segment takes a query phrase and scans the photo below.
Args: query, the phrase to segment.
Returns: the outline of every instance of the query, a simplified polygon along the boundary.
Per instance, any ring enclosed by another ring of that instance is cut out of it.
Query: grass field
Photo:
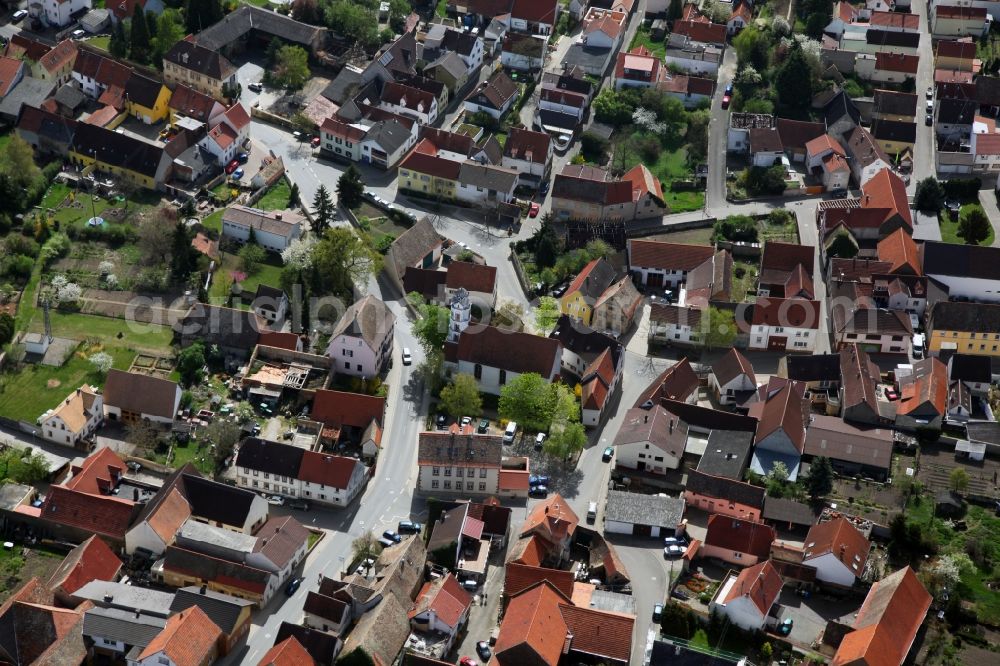
[[[15,374],[4,374],[0,379],[0,415],[13,419],[34,422],[42,413],[58,405],[71,391],[85,383],[101,385],[104,379],[94,369],[86,357],[100,349],[81,345],[63,366],[57,368],[39,365],[29,365]],[[131,364],[137,353],[120,347],[107,346],[102,349],[113,356],[115,368],[126,370]]]
[[[756,285],[759,272],[759,268],[757,265],[736,261],[733,265],[732,299],[736,302],[743,302],[749,300],[748,292],[755,290]]]
[[[222,230],[222,218],[225,211],[221,209],[203,218],[202,225],[207,229],[212,230],[220,234]]]
[[[206,476],[210,478],[215,475],[215,465],[212,453],[206,442],[204,446],[193,441],[184,446],[173,446],[171,458],[168,462],[166,454],[157,454],[153,456],[154,461],[171,466],[175,468],[180,468],[189,463],[193,465]]]
[[[280,259],[275,255],[268,254],[267,263],[261,264],[253,275],[248,276],[242,283],[243,290],[253,293],[260,284],[279,287],[282,268]],[[209,291],[210,298],[217,298],[224,299],[228,296],[227,291],[230,281],[230,274],[239,270],[239,257],[227,252],[223,257],[221,266],[216,273]]]
[[[256,205],[256,207],[266,211],[287,209],[289,202],[289,197],[291,192],[290,187],[287,181],[283,179],[271,187],[261,198]]]
[[[958,235],[959,221],[960,217],[953,220],[947,211],[942,211],[940,218],[940,229],[943,242],[957,244],[965,244],[965,241]],[[980,245],[983,246],[991,246],[995,239],[995,233],[991,224],[989,235]],[[969,206],[978,204],[966,204],[961,207],[963,211]]]
[[[994,553],[1000,552],[1000,518],[982,507],[970,505],[965,519],[969,528],[964,531],[958,531],[941,519],[932,516],[933,500],[925,495],[919,505],[911,504],[907,510],[908,521],[920,525],[922,531],[931,530],[938,542],[940,554],[963,552],[966,544],[981,539]],[[990,570],[978,568],[962,573],[957,592],[961,598],[975,602],[978,619],[983,623],[995,626],[1000,624],[1000,593],[989,589],[986,584],[1000,577],[1000,566],[994,565]]]
[[[689,229],[650,236],[650,240],[655,240],[676,243],[680,243],[702,245],[710,245],[714,229],[710,226],[705,227]]]
[[[109,51],[110,36],[106,35],[99,35],[91,38],[87,40],[87,44],[94,47],[105,51]]]
[[[122,319],[77,313],[62,313],[53,311],[50,316],[54,336],[82,340],[89,338],[98,338],[108,347],[142,349],[154,352],[162,352],[170,346],[174,332],[168,327],[148,324],[130,323]],[[45,330],[40,312],[28,326],[28,330],[39,332]]]
[[[628,169],[641,162],[662,182],[664,190],[664,198],[672,213],[687,212],[702,209],[705,201],[704,190],[672,190],[670,186],[672,181],[689,177],[691,173],[687,165],[687,153],[684,145],[670,150],[665,148],[654,162],[645,161],[640,155],[636,155],[629,161]]]
[[[652,54],[660,59],[664,58],[666,47],[665,42],[661,41],[657,42],[651,39],[650,34],[650,28],[642,23],[637,31],[630,45],[629,50],[638,46],[643,46],[649,50]]]

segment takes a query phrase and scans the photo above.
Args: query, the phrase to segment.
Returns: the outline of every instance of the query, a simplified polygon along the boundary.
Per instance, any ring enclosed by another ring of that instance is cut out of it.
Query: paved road
[[[737,59],[735,48],[730,47],[725,50],[717,81],[715,94],[712,100],[707,157],[709,171],[708,175],[706,195],[706,210],[715,215],[721,216],[722,211],[729,208],[726,199],[726,173],[727,139],[730,111],[722,108],[721,102],[726,86],[732,81],[736,71]]]
[[[916,83],[916,92],[919,96],[917,118],[917,135],[914,149],[913,170],[907,190],[910,195],[914,194],[917,182],[926,177],[936,175],[935,154],[935,137],[934,128],[924,125],[925,91],[934,83],[934,55],[927,17],[928,13],[928,0],[912,0],[910,12],[921,16],[921,34],[918,49],[919,62]]]
[[[351,560],[351,542],[369,529],[378,533],[387,528],[394,528],[399,520],[407,518],[424,519],[422,502],[413,498],[416,476],[415,460],[417,435],[426,418],[427,403],[423,386],[416,381],[412,368],[403,366],[399,357],[401,347],[419,350],[403,305],[379,285],[371,284],[368,289],[382,295],[397,318],[395,333],[395,364],[388,377],[390,391],[383,448],[376,471],[364,495],[345,510],[315,510],[309,513],[300,513],[296,516],[308,525],[328,530],[325,537],[306,561],[303,572],[304,583],[290,599],[280,592],[264,610],[257,613],[245,648],[221,662],[225,664],[256,664],[274,642],[278,628],[283,621],[301,623],[302,608],[308,591],[318,589],[318,575],[337,576]]]

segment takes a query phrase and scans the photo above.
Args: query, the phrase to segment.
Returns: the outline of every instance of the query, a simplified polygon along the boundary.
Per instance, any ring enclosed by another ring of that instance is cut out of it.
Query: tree
[[[969,476],[965,469],[956,466],[949,475],[949,488],[956,493],[962,493],[967,489],[969,481]]]
[[[152,214],[148,214],[141,218],[138,225],[136,243],[141,255],[143,263],[149,266],[161,267],[167,263],[174,241],[173,237],[175,228],[178,221],[175,214],[167,208],[160,208]]]
[[[945,198],[945,194],[944,189],[938,180],[933,176],[929,176],[918,183],[916,188],[914,204],[918,210],[925,212],[937,212],[941,210],[944,204]]]
[[[178,356],[177,361],[177,369],[180,375],[181,383],[186,386],[190,386],[200,383],[202,378],[205,362],[204,345],[199,342],[195,342],[182,350]]]
[[[11,446],[0,452],[0,481],[11,481],[23,484],[35,484],[46,479],[50,471],[49,464],[44,456],[39,453],[33,453],[28,449],[22,449]]]
[[[502,389],[498,405],[498,411],[501,417],[510,421],[515,421],[528,430],[544,432],[549,430],[555,406],[555,395],[548,381],[536,373],[525,373],[508,382]]]
[[[809,15],[806,22],[806,34],[813,39],[819,39],[823,36],[824,28],[830,23],[830,17],[821,13],[815,13]]]
[[[740,66],[747,64],[751,65],[759,71],[764,71],[768,67],[769,53],[769,45],[767,36],[752,24],[742,29],[737,36],[733,38],[733,44],[736,50]]]
[[[814,459],[810,469],[810,473],[806,480],[806,488],[811,498],[816,499],[826,496],[833,490],[834,472],[831,464],[829,458],[823,456],[819,456]]]
[[[234,420],[239,424],[245,424],[253,420],[255,413],[252,405],[248,402],[240,402],[233,411]]]
[[[687,152],[688,160],[692,162],[699,162],[705,160],[707,156],[710,114],[708,109],[700,109],[687,114],[687,126],[685,138],[687,145]]]
[[[5,312],[0,314],[0,346],[8,344],[13,338],[16,328],[15,320],[9,313]]]
[[[220,20],[224,16],[221,0],[187,0],[184,13],[186,21],[187,33],[197,33],[213,25]]]
[[[247,242],[239,251],[240,264],[243,271],[250,275],[256,273],[260,266],[266,258],[266,252],[259,244]]]
[[[783,483],[787,481],[789,477],[789,470],[783,461],[776,461],[767,475],[767,477],[770,482]]]
[[[116,59],[122,59],[128,57],[129,45],[129,41],[124,31],[125,21],[118,21],[113,29],[108,46],[111,56]]]
[[[668,8],[667,21],[673,21],[681,18],[683,14],[683,0],[671,0]]]
[[[175,283],[181,283],[186,282],[191,273],[197,269],[198,253],[191,245],[192,233],[185,223],[179,221],[174,228],[171,252],[171,274]]]
[[[212,444],[214,457],[217,467],[221,467],[224,462],[233,452],[242,435],[242,429],[239,424],[228,419],[214,419],[205,430],[205,439]]]
[[[467,374],[457,374],[449,385],[445,386],[440,393],[440,405],[443,412],[455,418],[466,416],[476,417],[482,413],[482,400],[475,378]]]
[[[587,442],[586,431],[581,423],[569,423],[559,431],[552,434],[545,442],[543,446],[545,453],[555,458],[565,461],[583,450]]]
[[[178,10],[167,8],[157,17],[152,12],[147,15],[155,18],[156,22],[155,36],[152,41],[152,63],[158,67],[162,67],[162,58],[176,43],[183,39],[186,33],[183,18]]]
[[[784,62],[778,69],[775,79],[775,86],[779,103],[788,109],[797,113],[805,110],[811,102],[812,71],[799,43],[795,42]]]
[[[633,96],[632,100],[627,96],[610,88],[603,88],[599,94],[593,99],[593,107],[596,121],[616,126],[621,126],[630,123],[635,106]]]
[[[349,35],[360,43],[364,47],[375,47],[378,43],[378,21],[371,8],[363,3],[358,3],[351,0],[336,0],[325,7],[325,16],[327,25],[335,32],[342,35]]]
[[[150,37],[147,20],[142,6],[136,4],[133,13],[130,24],[130,57],[133,61],[144,64],[149,61],[150,50]]]
[[[359,171],[352,163],[338,180],[337,189],[338,197],[342,205],[349,209],[353,209],[361,204],[364,190],[364,185]]]
[[[139,419],[128,424],[126,430],[126,441],[135,445],[138,449],[147,453],[153,452],[157,447],[161,439],[161,430],[151,422],[145,419]]]
[[[419,308],[422,317],[413,323],[412,330],[426,356],[441,354],[443,346],[447,338],[450,316],[450,312],[448,308],[431,304],[423,304]]]
[[[371,530],[365,532],[357,538],[352,541],[352,546],[353,562],[357,562],[366,566],[366,568],[370,567],[369,558],[373,561],[381,553],[382,547]]]
[[[551,223],[543,219],[543,222],[533,235],[527,242],[528,247],[532,250],[536,265],[543,268],[554,266],[558,257],[562,252],[562,241]]]
[[[977,245],[984,241],[989,237],[991,229],[990,221],[983,209],[979,204],[964,206],[961,210],[958,229],[958,236],[964,239],[966,244],[973,245]]]
[[[315,277],[312,286],[315,293],[333,293],[342,297],[349,297],[353,292],[354,284],[365,284],[373,272],[376,264],[381,258],[360,238],[350,229],[341,227],[328,228],[321,240],[315,244],[313,252],[313,268],[312,273]]]
[[[561,314],[560,305],[557,299],[548,296],[544,296],[539,299],[539,305],[534,310],[534,320],[536,329],[546,335],[554,329]]]
[[[393,31],[401,34],[405,26],[405,18],[412,12],[412,8],[407,0],[390,0],[389,16],[390,20],[390,25]]]
[[[291,9],[291,14],[294,19],[304,23],[315,24],[319,24],[323,22],[323,12],[317,0],[294,0]]]
[[[114,359],[111,355],[106,352],[98,352],[91,355],[88,359],[94,368],[99,374],[104,375],[112,368]]]
[[[313,214],[312,231],[316,234],[321,234],[323,230],[327,228],[332,221],[334,208],[332,199],[325,185],[321,184],[314,197],[313,204],[314,211]]]
[[[715,307],[708,307],[707,327],[703,328],[702,340],[704,345],[709,349],[731,347],[735,339],[737,332],[734,315],[732,311],[720,309]]]
[[[311,76],[308,64],[308,54],[303,48],[293,45],[286,45],[279,49],[274,66],[271,72],[271,80],[289,89],[300,89]]]

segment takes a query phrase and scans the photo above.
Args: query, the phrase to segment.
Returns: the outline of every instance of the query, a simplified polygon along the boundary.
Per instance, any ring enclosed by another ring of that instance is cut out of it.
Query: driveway
[[[828,597],[814,595],[807,599],[802,598],[791,589],[785,588],[779,597],[778,603],[781,608],[779,615],[780,621],[790,617],[793,621],[792,630],[788,638],[794,643],[806,647],[811,646],[825,628],[829,620],[838,620],[848,624],[852,623],[860,602],[856,599],[839,600]]]

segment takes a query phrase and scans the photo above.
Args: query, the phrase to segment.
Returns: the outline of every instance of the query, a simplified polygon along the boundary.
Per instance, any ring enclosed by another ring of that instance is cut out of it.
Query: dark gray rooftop
[[[622,491],[610,490],[608,496],[605,511],[605,520],[610,521],[655,526],[674,530],[680,523],[685,509],[685,503],[683,499],[674,497],[663,497],[656,495],[647,495]]]
[[[705,451],[698,464],[697,469],[704,473],[738,480],[742,479],[743,474],[748,464],[754,437],[753,433],[727,430],[711,430]]]

